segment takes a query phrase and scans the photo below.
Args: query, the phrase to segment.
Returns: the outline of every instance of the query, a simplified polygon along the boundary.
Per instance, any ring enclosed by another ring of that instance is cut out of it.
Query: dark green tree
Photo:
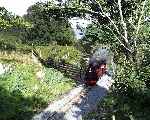
[[[49,15],[47,11],[48,7],[47,6],[51,3],[47,2],[49,3],[37,3],[29,7],[27,11],[27,15],[24,16],[24,18],[28,21],[32,23],[32,27],[29,29],[27,29],[24,35],[26,41],[24,42],[33,42],[39,44],[45,44],[56,43],[60,45],[72,45],[75,41],[75,40],[74,34],[71,28],[71,26],[67,19],[61,17],[57,17]]]
[[[3,31],[16,32],[20,32],[24,30],[26,28],[30,27],[31,25],[30,23],[25,21],[22,17],[14,15],[10,12],[7,11],[4,7],[0,7],[0,30]]]

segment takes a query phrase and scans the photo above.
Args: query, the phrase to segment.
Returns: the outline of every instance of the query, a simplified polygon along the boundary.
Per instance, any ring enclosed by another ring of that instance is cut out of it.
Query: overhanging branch
[[[132,53],[132,50],[131,50],[125,46],[122,42],[117,36],[114,32],[109,26],[105,25],[104,26],[110,30],[116,38],[120,44],[121,45],[129,52]]]
[[[136,44],[137,41],[136,40],[138,36],[139,31],[141,22],[143,20],[141,20],[144,14],[144,10],[146,3],[147,0],[145,0],[143,4],[141,14],[139,18],[137,27],[136,36],[134,42],[134,46],[136,49],[137,45],[136,46],[137,42]]]
[[[121,6],[122,8],[121,4],[121,0],[118,0],[119,11],[121,19],[121,24],[123,25],[124,35],[125,39],[126,37],[125,42],[128,43],[128,39],[127,30],[126,23],[124,21],[124,17],[123,16]]]
[[[99,5],[100,9],[101,7],[100,11],[95,11],[83,8],[79,8],[75,7],[74,8],[72,7],[68,8],[70,7],[64,7],[58,8],[60,7],[56,8],[48,8],[49,14],[52,15],[54,14],[60,16],[65,17],[69,17],[67,18],[71,17],[84,16],[87,14],[89,14],[95,17],[95,18],[100,17],[107,18],[114,27],[117,33],[124,41],[119,40],[121,39],[118,39],[120,43],[120,41],[121,41],[121,43],[125,48],[126,49],[131,52],[131,50],[125,46],[128,44],[128,40],[127,37],[126,37],[120,33],[120,32],[117,26],[113,20],[106,14],[104,12],[102,9],[101,5],[99,4],[94,0],[94,4]],[[114,34],[117,36],[115,33]],[[124,42],[125,40],[125,44]]]
[[[127,31],[127,28],[125,22],[123,21],[123,17],[121,7],[121,0],[118,0],[118,3],[120,7],[119,7],[121,18],[122,16],[122,22],[124,30],[125,36],[121,34],[119,30],[114,21],[110,18],[108,14],[104,13],[104,12],[101,5],[96,1],[95,0],[91,0],[94,1],[95,4],[99,6],[100,10],[98,13],[98,14],[108,18],[108,19],[112,24],[116,30],[118,34],[119,35],[120,35],[123,40],[124,40],[127,45],[128,45]],[[125,44],[124,46],[126,46]],[[122,42],[122,44],[123,44],[123,43]]]

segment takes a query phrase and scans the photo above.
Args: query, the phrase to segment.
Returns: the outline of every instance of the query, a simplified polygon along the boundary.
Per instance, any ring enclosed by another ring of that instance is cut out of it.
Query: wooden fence
[[[43,60],[36,51],[33,51],[33,53],[44,66],[53,68],[58,70],[63,73],[64,73],[64,75],[70,78],[78,81],[79,82],[83,82],[83,72],[82,68],[76,66],[68,63],[64,63],[66,62],[64,61],[63,60],[59,62],[54,60],[55,59],[50,58],[50,56],[47,60]]]

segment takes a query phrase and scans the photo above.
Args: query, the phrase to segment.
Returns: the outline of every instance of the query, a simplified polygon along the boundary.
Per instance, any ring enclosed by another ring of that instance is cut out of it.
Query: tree
[[[116,114],[118,117],[118,119],[134,119],[133,114],[137,119],[146,118],[148,120],[150,112],[148,112],[144,115],[139,117],[138,115],[149,109],[148,105],[150,104],[147,100],[149,99],[149,92],[150,84],[149,86],[150,81],[149,80],[150,68],[149,64],[150,62],[149,58],[150,46],[149,40],[150,36],[149,26],[150,6],[150,1],[146,0],[131,0],[133,1],[125,0],[80,0],[74,1],[76,0],[72,0],[66,2],[59,7],[51,7],[50,5],[48,11],[50,15],[55,16],[71,17],[75,16],[84,17],[89,16],[92,18],[93,26],[88,28],[84,42],[89,44],[91,46],[98,42],[100,43],[108,42],[112,45],[111,48],[114,54],[114,61],[117,65],[116,69],[115,82],[114,84],[115,88],[112,94],[112,98],[107,101],[112,104],[113,104],[112,108],[112,114]],[[135,104],[129,104],[133,102]],[[145,111],[141,108],[145,108]],[[104,104],[107,105],[108,103]]]
[[[140,1],[140,0],[127,1],[125,0],[106,0],[108,1],[100,0],[89,0],[83,1],[81,0],[77,1],[71,0],[70,2],[68,1],[63,5],[59,7],[51,7],[51,5],[48,6],[49,9],[45,12],[47,12],[52,16],[61,17],[59,16],[66,17],[70,17],[77,16],[84,17],[89,14],[92,18],[94,23],[98,24],[96,25],[101,25],[105,30],[115,37],[114,43],[113,44],[114,48],[118,48],[117,49],[113,49],[112,48],[113,52],[117,52],[116,55],[120,56],[120,51],[126,58],[126,60],[132,61],[132,63],[135,68],[139,68],[138,60],[139,62],[138,51],[139,43],[144,43],[145,39],[143,41],[143,37],[142,34],[146,34],[141,30],[145,28],[144,27],[146,23],[145,21],[145,17],[149,16],[149,1],[145,0]]]
[[[2,31],[6,31],[17,32],[24,31],[22,30],[31,26],[28,21],[27,23],[22,17],[14,15],[12,15],[12,13],[7,11],[4,7],[0,7],[0,30]]]
[[[57,17],[51,16],[47,13],[47,5],[50,3],[36,3],[28,8],[27,13],[24,17],[26,20],[32,23],[32,27],[26,31],[24,37],[25,35],[25,40],[28,40],[25,42],[32,42],[40,44],[47,44],[55,42],[60,45],[70,45],[74,43],[75,41],[74,33],[73,32],[71,28],[70,24],[67,19],[61,17]]]
[[[115,37],[111,32],[109,29],[105,28],[105,26],[94,23],[90,25],[86,28],[86,30],[85,35],[81,41],[81,44],[83,47],[87,52],[87,53],[91,53],[89,52],[96,47],[94,46],[97,46],[97,44],[105,45],[109,46],[111,45],[112,47],[113,41],[115,44],[116,40]]]
[[[146,5],[144,5],[149,3],[145,1],[133,1],[117,0],[119,1],[111,0],[107,0],[106,2],[102,0],[88,0],[84,1],[80,0],[75,2],[76,1],[72,0],[70,4],[68,1],[65,5],[66,6],[56,7],[56,8],[49,6],[49,10],[48,11],[50,15],[61,16],[69,17],[72,16],[84,16],[87,14],[88,14],[93,18],[93,22],[95,20],[98,24],[102,24],[106,26],[109,30],[110,29],[120,44],[126,51],[127,52],[131,54],[135,52],[136,50],[136,46],[137,40],[136,40],[138,35],[141,24],[145,13]],[[132,35],[134,35],[133,33],[136,33],[134,39],[134,44],[133,46],[130,44],[132,40]],[[131,33],[131,31],[134,31],[134,32]],[[135,26],[137,29],[135,30]],[[58,14],[53,14],[56,13]]]

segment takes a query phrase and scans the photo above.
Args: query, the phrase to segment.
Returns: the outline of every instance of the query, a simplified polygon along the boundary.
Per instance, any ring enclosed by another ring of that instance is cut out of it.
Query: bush
[[[149,80],[150,68],[149,63],[150,65],[150,57],[149,53],[150,47],[147,45],[142,45],[138,47],[138,59],[135,64],[133,61],[125,60],[125,57],[121,56],[122,55],[115,56],[117,61],[116,62],[117,64],[115,78],[114,77],[115,82],[109,94],[104,100],[99,102],[98,109],[95,115],[91,117],[97,120],[105,119],[108,120],[112,119],[113,114],[115,116],[116,120],[149,120],[150,118],[150,100],[149,102],[150,97]],[[86,116],[86,119],[89,120],[88,117],[90,116]],[[120,56],[119,57],[119,58],[116,57]]]
[[[53,60],[59,61],[63,59],[64,61],[65,59],[65,62],[76,65],[79,65],[80,63],[81,55],[80,51],[79,51],[73,47],[71,46],[65,46],[53,45],[55,46],[50,45],[48,46],[40,46],[36,47],[37,51],[40,53],[41,53],[42,58],[44,59],[48,59],[49,57],[55,59]]]
[[[65,78],[61,73],[53,69],[44,68],[45,74],[45,76],[43,80],[38,80],[36,77],[36,73],[40,68],[36,65],[32,64],[28,64],[12,63],[14,64],[10,63],[8,64],[12,64],[12,70],[9,72],[0,77],[0,95],[1,93],[0,100],[0,119],[3,120],[11,120],[9,119],[18,120],[29,120],[35,113],[39,112],[43,109],[42,108],[46,107],[49,102],[56,99],[61,95],[69,90],[74,86],[74,82],[70,79]]]

